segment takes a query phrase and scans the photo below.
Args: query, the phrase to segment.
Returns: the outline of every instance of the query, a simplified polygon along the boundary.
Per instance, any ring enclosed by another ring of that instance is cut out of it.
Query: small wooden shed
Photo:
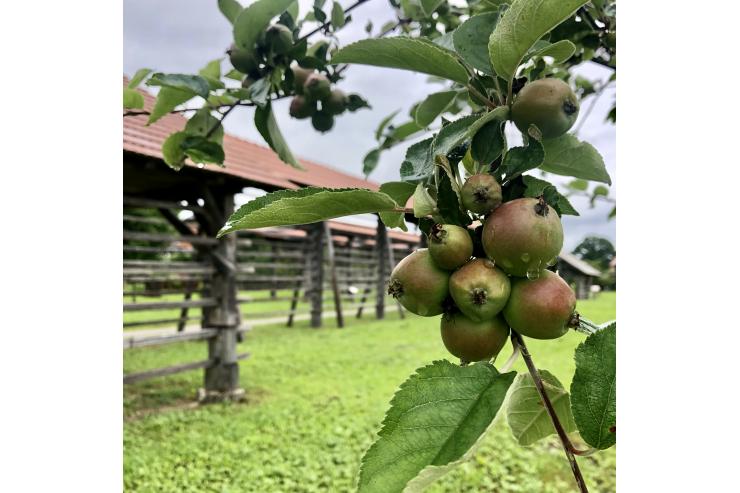
[[[588,299],[591,295],[591,287],[594,283],[594,280],[601,276],[601,272],[586,262],[571,253],[565,252],[561,252],[558,258],[557,265],[557,269],[560,276],[573,287],[576,294],[576,299]]]
[[[311,326],[321,326],[325,300],[332,300],[339,327],[342,323],[342,303],[348,295],[358,305],[357,316],[362,316],[363,305],[374,298],[376,317],[385,316],[385,284],[395,262],[417,245],[418,235],[388,230],[379,220],[374,228],[329,221],[293,228],[275,228],[216,237],[216,233],[235,209],[234,196],[249,187],[269,191],[307,186],[378,189],[378,184],[302,159],[303,171],[284,164],[271,150],[228,134],[224,136],[225,166],[187,164],[178,172],[169,168],[162,159],[161,145],[169,134],[183,129],[187,120],[179,114],[169,114],[150,126],[145,115],[123,117],[123,277],[124,313],[142,314],[141,320],[130,320],[129,325],[151,325],[153,319],[144,317],[145,313],[164,313],[157,322],[178,326],[179,333],[137,340],[124,348],[156,345],[187,340],[203,340],[208,342],[208,359],[124,376],[125,384],[202,367],[206,371],[201,397],[207,401],[241,396],[238,361],[249,356],[237,353],[237,343],[249,325],[244,323],[242,305],[277,298],[279,289],[287,293],[290,309],[282,312],[291,326],[299,298],[309,300]],[[155,97],[142,90],[146,111],[153,109]],[[191,319],[201,323],[198,332],[181,330]]]

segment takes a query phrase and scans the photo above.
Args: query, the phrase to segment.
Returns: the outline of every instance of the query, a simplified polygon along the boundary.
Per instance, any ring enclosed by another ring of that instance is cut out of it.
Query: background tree
[[[608,269],[610,261],[616,256],[616,250],[612,243],[607,239],[593,236],[588,236],[571,252],[583,260],[587,261],[599,269],[603,271]]]

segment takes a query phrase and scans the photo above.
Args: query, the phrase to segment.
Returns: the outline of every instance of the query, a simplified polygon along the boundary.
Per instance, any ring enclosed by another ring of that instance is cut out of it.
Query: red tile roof
[[[228,134],[224,135],[225,167],[208,165],[203,169],[216,173],[221,173],[254,182],[275,187],[294,189],[303,186],[318,186],[334,188],[364,188],[375,190],[379,188],[378,184],[337,171],[326,166],[303,159],[299,159],[305,170],[298,170],[282,162],[271,149],[247,141]],[[155,158],[162,159],[161,145],[169,134],[183,129],[187,119],[179,114],[168,114],[150,126],[146,126],[148,115],[123,117],[123,150]],[[143,90],[139,90],[144,97],[145,110],[149,111],[153,108],[155,97]],[[123,80],[124,86],[129,82],[125,76]],[[188,161],[185,165],[196,166]]]

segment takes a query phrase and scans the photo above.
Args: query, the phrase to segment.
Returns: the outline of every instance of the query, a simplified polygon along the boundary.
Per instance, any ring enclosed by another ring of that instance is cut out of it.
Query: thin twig
[[[486,105],[487,106],[491,109],[495,109],[497,107],[495,103],[491,101],[484,95],[474,87],[470,84],[469,84],[465,87],[467,87],[468,91],[472,93],[476,96],[484,101]]]
[[[522,337],[517,332],[512,330],[511,335],[512,344],[520,349],[523,358],[537,390],[550,418],[561,441],[565,453],[570,465],[580,493],[589,493],[586,484],[576,460],[574,453],[574,448],[567,435],[563,427],[545,390],[543,382],[539,373],[534,364]]]
[[[321,25],[298,39],[297,42],[302,41],[319,32],[327,28],[332,24],[331,20],[325,22]],[[345,14],[349,12],[362,4],[370,0],[358,0],[346,9],[344,11]]]
[[[579,123],[573,131],[573,134],[577,136],[580,130],[590,115],[599,99],[606,89],[610,84],[609,82],[602,84],[598,91],[594,95],[591,101],[590,105],[584,114]]]
[[[223,108],[230,108],[234,106],[253,107],[257,105],[251,102],[247,102],[240,100],[235,103],[229,104],[224,104],[212,107],[209,109],[219,111]],[[150,115],[151,111],[142,111],[130,110],[123,113],[123,117],[132,116]],[[192,111],[198,111],[204,107],[198,108],[184,108],[170,111],[168,114],[173,113],[184,113]],[[274,101],[286,98],[293,95],[281,95],[270,99],[269,101]]]

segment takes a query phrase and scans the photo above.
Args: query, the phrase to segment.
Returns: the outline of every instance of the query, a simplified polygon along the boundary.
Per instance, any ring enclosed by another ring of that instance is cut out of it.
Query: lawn
[[[438,320],[412,316],[400,321],[392,308],[388,321],[347,319],[348,328],[338,331],[330,319],[322,330],[309,329],[306,322],[298,322],[295,327],[261,326],[248,333],[239,351],[249,351],[253,356],[241,363],[241,377],[248,396],[247,402],[197,407],[190,405],[203,376],[197,371],[125,387],[124,400],[124,479],[127,492],[274,492],[353,491],[361,455],[372,442],[395,389],[415,369],[431,361],[448,357],[439,337]],[[549,493],[574,491],[573,478],[563,453],[554,436],[525,449],[515,443],[504,420],[497,421],[474,458],[430,486],[428,492],[498,492]],[[585,336],[572,332],[555,341],[527,341],[536,365],[554,372],[567,387],[574,371],[573,350]],[[127,372],[204,358],[206,350],[204,343],[186,343],[160,348],[125,351],[124,368]],[[591,492],[616,492],[615,449],[578,459]],[[615,318],[615,293],[602,293],[598,299],[579,302],[579,312],[598,323]],[[509,347],[501,354],[501,362],[511,353]],[[525,371],[521,359],[514,369]]]

